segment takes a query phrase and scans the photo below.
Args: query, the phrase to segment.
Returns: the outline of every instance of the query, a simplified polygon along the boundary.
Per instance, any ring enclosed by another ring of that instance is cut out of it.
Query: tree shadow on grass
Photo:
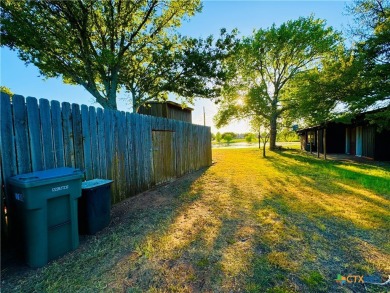
[[[383,237],[377,237],[379,232],[374,233],[357,227],[352,223],[342,218],[316,214],[316,205],[314,204],[311,212],[307,211],[302,212],[298,207],[301,203],[294,205],[282,196],[270,196],[254,205],[254,212],[266,211],[277,222],[281,222],[282,227],[278,233],[278,239],[268,238],[267,232],[273,229],[265,224],[263,240],[271,247],[271,252],[282,253],[286,252],[286,257],[289,262],[296,263],[296,267],[285,269],[285,273],[290,281],[297,277],[296,284],[308,291],[325,292],[337,292],[342,290],[334,281],[338,274],[346,275],[353,274],[357,275],[388,274],[385,266],[389,259],[389,254],[386,250],[386,231],[383,231]],[[364,290],[363,284],[352,284],[348,286],[359,292]],[[370,259],[371,255],[382,258],[378,261]],[[263,223],[268,223],[266,219]],[[253,278],[249,281],[253,282]]]
[[[380,170],[384,172],[390,172],[390,167],[379,167],[374,165],[354,164],[355,169],[361,169],[361,173],[341,167],[348,167],[352,164],[337,161],[327,161],[320,159],[305,156],[298,153],[277,152],[278,157],[269,157],[268,159],[273,165],[277,169],[292,176],[299,178],[302,182],[308,184],[312,183],[312,187],[320,191],[327,192],[332,191],[335,193],[347,190],[338,183],[342,182],[353,187],[367,189],[389,199],[390,197],[390,176],[377,176],[364,173],[366,171],[375,171]]]
[[[196,172],[175,182],[128,200],[114,207],[113,221],[109,228],[94,236],[89,236],[78,250],[40,270],[27,272],[22,278],[11,277],[6,280],[5,288],[10,291],[34,290],[39,291],[80,291],[84,290],[128,292],[162,291],[227,292],[247,291],[252,292],[322,292],[343,292],[334,281],[338,274],[383,272],[376,260],[383,259],[386,244],[380,236],[385,222],[386,211],[380,211],[383,215],[377,220],[376,227],[365,227],[365,223],[375,222],[372,214],[361,220],[356,216],[364,216],[364,206],[351,206],[342,198],[349,195],[359,198],[359,194],[349,190],[345,186],[332,182],[338,180],[336,168],[312,166],[311,162],[275,154],[263,161],[252,161],[244,168],[235,168],[241,152],[234,152],[234,156],[224,156],[224,160],[210,169]],[[376,200],[369,204],[380,209],[381,199],[375,194],[360,194],[364,198],[371,196]],[[346,210],[360,222],[356,224],[342,213]],[[247,159],[256,158],[252,151],[243,151]],[[370,261],[370,249],[374,252],[374,262]],[[332,207],[334,201],[345,205]],[[323,169],[323,174],[310,175]],[[257,168],[264,161],[264,166]]]
[[[379,170],[385,172],[390,172],[390,165],[386,164],[382,164],[379,166],[373,163],[369,164],[360,163],[356,162],[352,163],[351,162],[333,161],[314,158],[303,155],[298,152],[282,152],[284,151],[276,153],[282,157],[287,158],[297,162],[304,163],[306,168],[300,168],[299,170],[295,170],[293,165],[279,162],[275,162],[275,168],[286,168],[285,171],[289,171],[296,175],[306,174],[306,175],[315,177],[319,175],[320,176],[319,172],[324,172],[326,176],[330,176],[333,179],[349,179],[354,180],[363,187],[367,188],[376,192],[381,193],[390,192],[390,183],[389,176],[383,177],[366,174],[367,171],[375,171]],[[340,168],[344,166],[353,166],[357,169],[361,172]],[[271,160],[274,160],[272,156]]]
[[[187,175],[168,185],[158,187],[128,199],[114,206],[112,210],[111,225],[95,235],[87,236],[81,236],[79,248],[39,269],[31,269],[20,262],[15,262],[6,267],[2,267],[2,290],[9,292],[18,292],[31,290],[40,292],[51,291],[108,290],[117,290],[122,291],[122,280],[126,277],[130,267],[137,264],[138,260],[147,257],[152,248],[148,247],[147,238],[151,235],[163,234],[174,220],[180,210],[198,199],[201,191],[193,193],[191,185],[206,173],[208,168],[204,168],[191,174]],[[112,268],[119,269],[113,272]]]
[[[197,186],[196,191],[202,195],[186,206],[182,206],[181,212],[177,214],[167,229],[156,231],[155,239],[152,239],[153,244],[157,244],[158,248],[145,258],[140,257],[138,261],[130,267],[127,279],[128,289],[143,291],[153,290],[172,291],[218,292],[263,291],[274,287],[283,288],[283,283],[288,281],[285,269],[269,262],[268,255],[273,250],[262,238],[262,230],[247,204],[251,205],[255,203],[252,198],[247,198],[240,187],[226,179],[219,181],[219,190],[205,190],[202,184]],[[167,239],[172,241],[169,247],[162,245]],[[196,221],[192,220],[196,215]]]
[[[386,235],[389,235],[388,223],[390,219],[390,214],[386,207],[389,203],[388,199],[380,193],[387,184],[386,177],[376,176],[339,168],[345,163],[322,161],[293,154],[275,152],[265,159],[270,165],[265,168],[263,173],[249,174],[253,181],[259,180],[262,196],[251,198],[252,211],[246,217],[252,217],[256,231],[253,236],[254,242],[248,252],[251,256],[248,262],[250,268],[242,287],[248,291],[257,292],[273,291],[278,292],[288,291],[323,292],[345,292],[335,281],[337,274],[358,274],[362,275],[387,273],[385,265],[389,260],[389,248]],[[232,194],[239,193],[242,189],[242,183],[236,181],[238,185],[229,183]],[[365,290],[362,284],[348,284],[349,288],[357,292]],[[364,170],[376,170],[377,166],[364,166]],[[368,182],[363,185],[361,175],[365,176]],[[381,288],[373,289],[373,292],[380,292]],[[356,192],[361,189],[362,193]],[[381,182],[378,186],[377,181]]]
[[[357,220],[355,226],[358,227],[359,219],[353,218],[360,213],[365,217],[376,222],[377,226],[369,227],[365,230],[371,230],[388,228],[388,222],[390,222],[390,215],[389,211],[390,203],[389,196],[385,192],[390,192],[390,182],[387,176],[374,176],[342,168],[345,164],[338,162],[321,161],[313,158],[305,158],[299,155],[294,155],[286,153],[279,153],[279,159],[271,161],[273,166],[288,175],[294,177],[293,181],[297,187],[297,194],[300,190],[309,197],[312,196],[311,204],[328,216],[337,216],[349,223],[354,220]],[[286,178],[277,178],[280,187],[286,185]],[[376,166],[372,166],[371,169],[376,170]],[[352,212],[348,218],[348,211]],[[280,158],[287,158],[287,161]]]
[[[301,265],[300,280],[308,286],[314,286],[316,291],[321,289],[316,284],[316,275],[311,276],[312,272],[319,271],[324,279],[331,281],[326,284],[319,282],[326,290],[335,291],[340,290],[331,279],[338,274],[348,275],[353,273],[363,275],[375,273],[387,273],[385,265],[390,259],[388,242],[390,214],[388,207],[390,203],[387,197],[381,193],[385,190],[389,180],[384,177],[370,175],[339,168],[343,163],[320,161],[314,158],[307,158],[282,152],[268,159],[276,169],[282,172],[285,176],[274,180],[275,193],[269,195],[254,205],[255,212],[267,211],[275,217],[281,218],[286,227],[286,231],[299,231],[299,241],[291,242],[286,240],[284,244],[273,245],[273,249],[279,250],[286,246],[290,246],[291,252],[298,243],[300,248],[296,252],[314,256],[315,260],[310,261],[310,256]],[[364,290],[361,284],[353,284],[354,290]],[[284,188],[289,185],[295,185],[297,189],[289,188],[290,193]],[[364,223],[371,223],[377,226],[370,227]],[[365,166],[366,169],[376,169],[376,166],[370,167]],[[367,180],[362,185],[363,178]]]

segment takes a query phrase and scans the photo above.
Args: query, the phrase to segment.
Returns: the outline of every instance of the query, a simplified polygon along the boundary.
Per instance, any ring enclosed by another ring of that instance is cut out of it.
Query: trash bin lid
[[[110,184],[114,181],[113,180],[101,179],[94,179],[90,180],[87,181],[83,182],[82,183],[82,188],[83,190],[87,189],[91,189],[102,186],[109,184]]]
[[[60,168],[48,169],[48,170],[32,172],[33,173],[20,174],[13,177],[8,178],[8,182],[14,185],[25,188],[40,186],[54,183],[83,178],[83,172],[78,169],[67,167],[62,167]]]

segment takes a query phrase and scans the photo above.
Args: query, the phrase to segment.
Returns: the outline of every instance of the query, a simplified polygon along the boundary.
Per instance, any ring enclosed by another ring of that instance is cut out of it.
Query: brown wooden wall
[[[138,113],[146,115],[149,115],[157,117],[161,117],[175,120],[184,121],[190,123],[192,122],[192,111],[189,109],[182,109],[180,106],[172,104],[168,103],[151,103],[145,106],[141,106],[138,111]]]
[[[19,174],[65,166],[85,169],[86,179],[105,178],[114,180],[112,187],[112,202],[117,203],[135,194],[142,192],[163,181],[155,178],[172,179],[172,173],[177,177],[211,164],[211,133],[208,127],[168,119],[91,107],[64,102],[52,101],[14,95],[11,103],[9,96],[2,93],[0,113],[1,117],[0,154],[0,175],[2,187],[8,177]],[[170,166],[168,176],[159,173],[167,169],[163,167],[155,169],[156,161],[163,162]],[[172,134],[169,139],[164,136],[152,136],[156,132],[168,132]],[[1,188],[1,199],[6,198],[5,189]],[[169,145],[169,150],[160,147]],[[156,156],[155,149],[160,149]]]
[[[375,140],[376,130],[374,126],[368,125],[370,126],[363,126],[362,129],[362,156],[367,157],[374,158],[375,154]]]
[[[167,107],[168,111],[167,112],[167,117],[165,118],[171,119],[183,121],[191,123],[192,121],[192,114],[191,110],[183,109],[168,104]]]

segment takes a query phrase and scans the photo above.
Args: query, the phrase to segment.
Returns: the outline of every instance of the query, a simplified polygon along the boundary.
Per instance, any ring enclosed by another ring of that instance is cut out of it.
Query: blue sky
[[[181,34],[197,37],[204,37],[211,34],[218,35],[221,28],[232,29],[237,28],[242,35],[249,35],[256,29],[269,27],[274,23],[278,25],[288,20],[313,14],[315,17],[325,19],[328,25],[339,31],[345,31],[352,19],[346,13],[345,7],[348,2],[340,1],[215,1],[203,1],[203,11],[184,23],[180,29]],[[0,56],[1,66],[0,84],[9,87],[14,93],[39,98],[45,98],[51,100],[67,101],[72,103],[85,104],[95,106],[99,106],[92,97],[83,87],[63,84],[62,79],[45,79],[39,75],[38,69],[34,65],[25,66],[23,62],[18,59],[16,53],[2,47]],[[193,122],[199,124],[203,124],[203,106],[206,112],[206,124],[212,127],[213,132],[217,131],[212,122],[212,118],[218,110],[212,101],[204,100],[197,100],[194,107]],[[245,122],[233,122],[219,131],[247,132],[249,129]],[[130,107],[122,94],[118,104],[119,110],[130,111]]]

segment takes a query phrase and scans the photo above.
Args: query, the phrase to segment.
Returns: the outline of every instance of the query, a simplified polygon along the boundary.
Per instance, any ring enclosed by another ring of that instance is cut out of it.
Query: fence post
[[[0,174],[1,184],[0,188],[1,190],[0,194],[1,196],[1,214],[2,228],[5,227],[5,213],[4,206],[9,204],[8,198],[7,187],[7,178],[17,174],[15,150],[12,117],[10,98],[7,94],[1,92],[0,101],[0,140],[1,170]],[[2,230],[2,243],[9,241],[7,236],[6,229]],[[3,190],[3,184],[5,184],[5,190]]]

